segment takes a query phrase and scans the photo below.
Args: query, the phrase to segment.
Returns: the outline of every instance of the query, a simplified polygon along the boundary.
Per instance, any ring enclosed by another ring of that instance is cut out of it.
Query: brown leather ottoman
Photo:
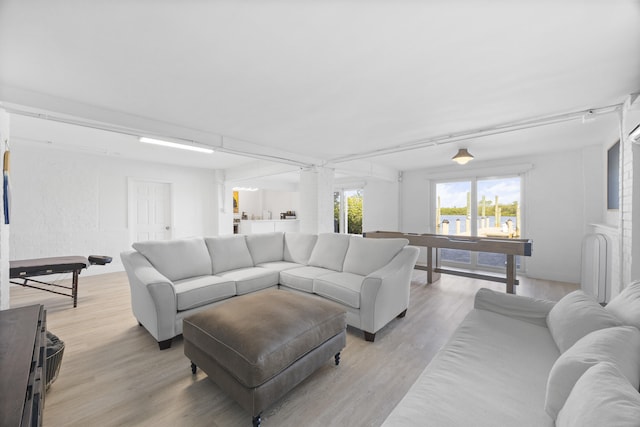
[[[199,366],[222,389],[253,415],[253,426],[260,426],[262,411],[282,397],[311,374],[334,355],[336,366],[346,342],[346,311],[334,303],[282,290],[270,289],[232,298],[227,302],[185,318],[183,322],[184,353],[190,360],[193,374]]]

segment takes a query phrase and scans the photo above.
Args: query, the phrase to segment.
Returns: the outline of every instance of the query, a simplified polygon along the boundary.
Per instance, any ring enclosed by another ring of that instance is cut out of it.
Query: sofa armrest
[[[128,277],[131,290],[132,311],[139,322],[159,341],[170,339],[176,335],[175,326],[175,321],[177,310],[177,301],[173,283],[167,278],[155,269],[145,257],[136,251],[128,251],[120,254]]]
[[[528,297],[502,293],[483,288],[476,293],[474,304],[474,308],[489,311],[509,317],[541,326],[547,327],[546,319],[549,312],[555,304],[553,301],[541,300]]]
[[[418,248],[411,246],[406,246],[385,266],[373,272],[364,278],[360,298],[361,329],[368,332],[375,333],[403,311],[408,308],[411,281],[413,270],[419,254]]]

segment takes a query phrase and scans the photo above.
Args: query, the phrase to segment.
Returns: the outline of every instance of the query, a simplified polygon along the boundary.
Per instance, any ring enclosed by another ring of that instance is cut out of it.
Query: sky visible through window
[[[497,194],[500,199],[500,204],[510,204],[514,202],[520,203],[520,177],[513,177],[507,178],[484,180],[478,180],[478,201],[484,195],[491,201]],[[441,207],[465,207],[467,203],[467,193],[469,190],[469,181],[451,182],[438,184],[438,188],[437,193],[440,198]]]

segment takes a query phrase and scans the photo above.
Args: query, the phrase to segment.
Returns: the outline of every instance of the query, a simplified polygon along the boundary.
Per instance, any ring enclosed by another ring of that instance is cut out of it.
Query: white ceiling
[[[235,152],[286,159],[289,166],[313,164],[352,169],[344,160],[360,159],[353,172],[377,168],[387,172],[447,165],[458,147],[468,147],[479,162],[599,144],[617,138],[617,114],[605,114],[583,124],[581,111],[619,104],[640,90],[640,0],[564,0],[510,1],[506,0],[406,1],[147,1],[36,1],[0,0],[0,102],[11,111],[31,111],[137,134],[146,134],[183,139],[213,146],[219,150],[209,158],[141,146],[135,137],[92,129],[66,130],[60,123],[17,117],[12,118],[12,138],[48,141],[109,154],[202,167],[247,170],[255,159],[228,154]],[[458,139],[448,136],[520,121],[560,115],[573,112],[577,120],[490,136]]]

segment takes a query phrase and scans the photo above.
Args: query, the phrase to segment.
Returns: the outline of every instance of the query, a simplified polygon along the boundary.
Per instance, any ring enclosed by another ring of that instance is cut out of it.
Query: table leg
[[[506,269],[506,287],[507,293],[514,294],[515,292],[515,281],[516,273],[515,256],[510,254],[506,255],[507,262]]]
[[[78,270],[74,270],[73,273],[72,285],[72,289],[73,307],[77,307],[77,302],[78,282]]]
[[[427,283],[430,284],[440,279],[441,273],[435,271],[435,268],[439,267],[439,258],[438,253],[439,249],[431,247],[426,247],[427,251]]]

